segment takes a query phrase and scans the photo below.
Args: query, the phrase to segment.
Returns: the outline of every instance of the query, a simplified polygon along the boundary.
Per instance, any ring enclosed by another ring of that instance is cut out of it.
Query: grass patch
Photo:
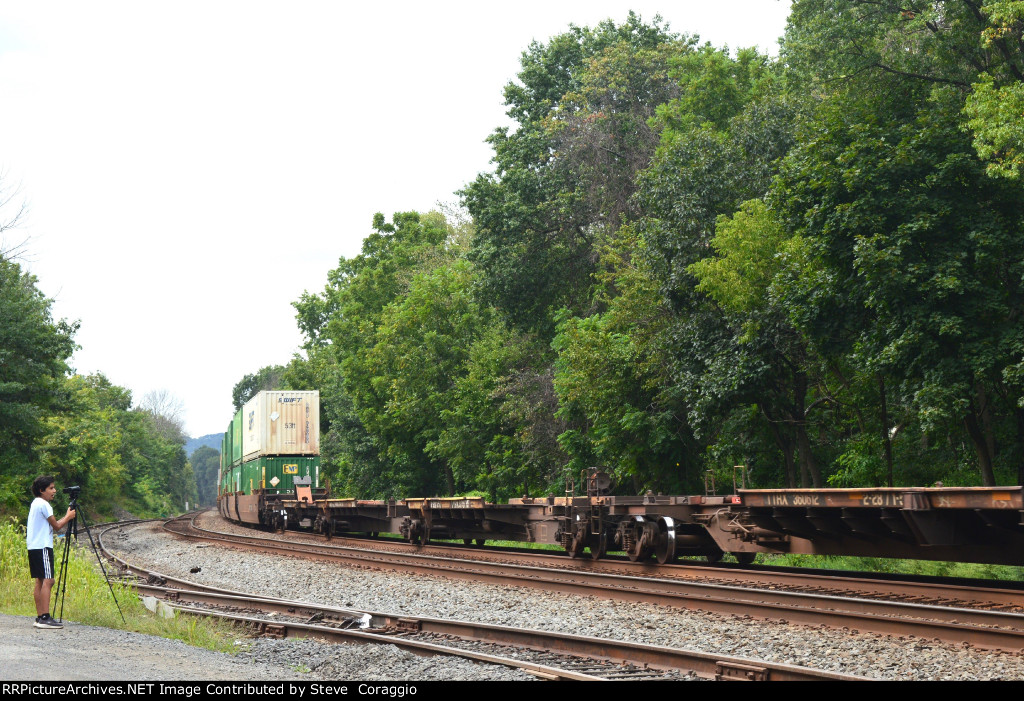
[[[187,615],[178,615],[173,618],[162,618],[147,610],[133,589],[120,583],[112,582],[112,587],[124,616],[123,622],[88,541],[84,538],[85,548],[72,548],[67,569],[67,584],[63,612],[64,619],[90,625],[154,635],[182,641],[190,645],[216,651],[233,653],[237,651],[236,640],[240,637],[237,630],[228,622]],[[32,594],[34,582],[29,571],[24,528],[12,520],[0,525],[0,613],[35,617],[36,611]],[[58,538],[55,542],[55,567],[60,568],[64,540]],[[51,611],[56,600],[60,611],[56,584],[51,595]]]
[[[840,556],[826,556],[802,554],[758,554],[756,562],[765,565],[814,568],[898,574],[1010,581],[1024,581],[1024,567],[971,563],[917,560],[908,560],[868,557]]]
[[[493,547],[515,548],[541,550],[564,552],[564,549],[559,545],[554,544],[523,541],[493,540],[486,538],[486,546]],[[453,544],[464,545],[464,539],[438,538],[431,537],[430,543],[441,545]],[[408,542],[406,538],[399,534],[380,532],[377,537],[382,540],[390,540],[403,542]],[[342,533],[337,537],[345,537],[346,534]]]
[[[553,544],[522,541],[492,540],[486,539],[486,547],[499,547],[564,552],[563,547]],[[431,543],[446,544],[444,543],[463,544],[463,539],[435,539],[431,538]]]

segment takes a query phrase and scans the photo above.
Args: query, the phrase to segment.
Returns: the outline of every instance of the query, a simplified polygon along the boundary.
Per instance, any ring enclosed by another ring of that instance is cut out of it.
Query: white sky
[[[482,2],[381,2],[370,8],[332,1],[47,2],[6,0],[0,6],[0,173],[30,207],[26,224],[6,237],[7,246],[29,239],[22,260],[54,303],[55,317],[81,320],[73,366],[81,373],[102,372],[140,400],[148,391],[166,389],[184,402],[186,429],[193,436],[223,431],[231,415],[231,388],[243,376],[269,364],[285,364],[301,343],[291,304],[305,290],[320,292],[339,257],[357,255],[374,213],[428,209],[458,200],[453,193],[491,165],[486,135],[505,122],[502,88],[519,70],[519,57],[533,38],[543,42],[574,24],[591,26],[608,17],[621,24],[631,7],[648,21],[660,13],[674,31],[692,33],[717,46],[758,46],[775,54],[790,0],[683,0],[627,3],[598,0],[521,0],[513,5]]]

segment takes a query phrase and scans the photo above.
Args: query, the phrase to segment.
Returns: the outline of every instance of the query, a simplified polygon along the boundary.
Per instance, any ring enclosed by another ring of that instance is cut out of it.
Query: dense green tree
[[[1024,3],[1020,0],[986,0],[980,9],[988,20],[988,25],[982,32],[982,45],[1004,60],[981,74],[965,104],[965,113],[969,118],[968,125],[974,135],[974,145],[980,158],[988,162],[989,174],[1018,178],[1024,173],[1024,120],[1020,119],[1024,111]]]
[[[506,105],[516,127],[493,133],[495,173],[479,176],[460,193],[473,225],[459,228],[437,214],[378,216],[360,256],[339,262],[324,291],[295,303],[306,352],[285,370],[285,383],[322,390],[325,466],[347,494],[382,496],[482,489],[492,496],[553,489],[584,466],[600,464],[620,478],[622,492],[698,490],[708,469],[720,479],[736,464],[747,464],[761,486],[1002,481],[1024,458],[1024,332],[1019,328],[1022,270],[1020,155],[1021,3],[1009,0],[796,0],[779,62],[748,48],[730,53],[630,15],[624,24],[571,29],[524,52],[518,81],[506,86]]]
[[[980,157],[988,162],[988,173],[1018,179],[1024,172],[1024,118],[1024,82],[1018,81],[998,88],[990,77],[986,77],[974,86],[974,91],[964,108],[970,118],[968,125],[974,132],[974,145]]]
[[[657,141],[647,122],[655,107],[674,93],[667,71],[671,56],[688,48],[691,41],[674,36],[657,18],[649,26],[632,12],[622,26],[606,20],[594,29],[575,27],[543,44],[534,42],[522,56],[519,82],[505,86],[507,113],[517,124],[516,129],[498,128],[488,139],[494,149],[495,173],[480,175],[462,191],[463,202],[475,221],[475,232],[469,257],[480,269],[483,301],[499,308],[518,328],[551,337],[556,310],[563,305],[581,311],[589,298],[590,277],[597,261],[595,246],[602,231],[613,230],[628,205],[634,173],[645,165]]]
[[[510,115],[520,123],[515,132],[500,130],[492,136],[497,172],[477,179],[463,191],[464,202],[476,221],[476,233],[470,255],[482,272],[482,292],[517,326],[548,336],[561,305],[556,383],[562,404],[556,417],[568,423],[560,444],[571,455],[570,472],[592,461],[611,463],[613,472],[651,486],[681,485],[680,470],[694,483],[701,470],[691,422],[692,398],[703,372],[703,359],[687,378],[679,370],[694,363],[695,352],[666,353],[685,333],[708,352],[729,340],[712,308],[693,316],[693,282],[684,267],[705,254],[716,216],[733,210],[744,198],[765,193],[776,161],[791,144],[792,110],[775,89],[778,72],[766,57],[747,49],[735,55],[671,33],[657,22],[646,28],[633,15],[621,28],[607,22],[594,31],[576,29],[524,54],[520,83],[506,91]],[[629,289],[624,297],[592,294],[593,275],[599,271],[600,250],[609,244],[620,251],[622,281],[604,287]],[[654,291],[636,284],[630,256],[643,250],[645,275],[656,282]],[[643,326],[661,303],[658,292],[667,302],[664,330],[655,335]],[[620,223],[637,219],[627,246],[616,238]],[[640,357],[649,371],[625,369],[623,363]]]
[[[40,444],[42,473],[54,475],[63,486],[76,485],[83,487],[83,504],[110,504],[122,492],[128,477],[119,453],[123,437],[117,414],[126,410],[123,401],[127,394],[120,388],[113,387],[103,376],[97,375],[86,377],[75,375],[64,380],[69,402],[60,411],[47,417],[48,433]]]
[[[551,171],[564,174],[558,181],[571,186],[572,190],[548,194],[564,202],[579,205],[575,215],[580,225],[596,230],[614,231],[631,212],[631,201],[636,173],[647,165],[658,143],[658,126],[654,119],[658,107],[679,95],[680,87],[674,76],[678,62],[692,51],[692,41],[667,41],[649,48],[624,39],[606,47],[585,62],[578,72],[579,87],[565,94],[542,124],[552,141],[553,150],[545,164]]]
[[[198,502],[195,477],[184,450],[185,439],[170,440],[161,432],[153,414],[144,410],[133,409],[118,416],[124,431],[120,449],[121,459],[129,475],[127,495],[138,504],[139,510],[160,515],[179,513],[189,504],[194,504]]]
[[[65,486],[74,484],[83,487],[82,502],[92,512],[112,516],[133,513],[140,515],[171,515],[197,503],[195,478],[184,452],[185,438],[179,433],[167,434],[166,427],[153,412],[132,407],[131,393],[127,389],[114,385],[102,374],[85,376],[73,375],[62,380],[66,400],[61,409],[45,417],[47,433],[39,442],[38,472],[52,474]]]
[[[690,66],[710,66],[708,76],[697,81],[712,95],[721,93],[724,102],[713,110],[708,97],[701,101],[688,97],[665,106],[659,113],[665,123],[660,146],[650,166],[638,176],[637,205],[642,213],[633,224],[639,243],[634,249],[657,286],[669,315],[660,344],[666,356],[665,388],[671,388],[676,415],[685,425],[678,435],[690,435],[701,444],[688,450],[681,462],[681,471],[690,475],[690,482],[705,469],[705,450],[727,438],[722,433],[730,414],[758,401],[771,360],[756,353],[754,345],[737,345],[738,332],[727,315],[700,289],[690,266],[710,255],[719,215],[733,213],[744,200],[761,197],[770,185],[778,163],[793,143],[794,108],[776,86],[775,67],[746,51],[743,60],[731,59],[732,72],[721,70],[725,55],[705,51]],[[800,403],[784,407],[762,402],[761,417],[774,427],[778,446],[762,446],[762,452],[780,451],[791,457],[797,442],[792,423],[783,417],[785,412],[799,412]],[[710,90],[706,83],[715,78],[722,84],[722,91]],[[724,129],[707,119],[709,113],[724,121]],[[767,339],[762,349],[770,352],[773,346]],[[805,463],[810,469],[812,462],[804,449]]]
[[[976,451],[983,483],[993,484],[995,405],[1020,394],[1015,384],[1005,384],[1010,359],[1021,357],[1018,323],[1024,245],[1019,234],[1024,220],[1019,187],[986,179],[984,169],[955,120],[961,101],[943,89],[918,102],[916,113],[905,116],[889,106],[866,113],[853,111],[848,101],[829,110],[815,124],[816,137],[793,154],[780,185],[779,205],[791,228],[804,236],[829,273],[827,287],[806,291],[800,305],[807,328],[831,342],[835,350],[856,353],[862,367],[900,379],[899,393],[911,400],[926,428],[950,430],[949,422],[961,423]],[[879,119],[879,112],[904,118]]]
[[[964,107],[979,155],[989,161],[990,173],[1016,177],[1020,173],[1022,138],[1019,106],[1024,96],[1024,4],[1018,0],[954,0],[950,2],[877,0],[803,0],[795,3],[785,41],[785,52],[796,75],[831,92],[838,85],[856,81],[861,94],[918,89],[929,86],[945,86],[960,92],[965,99]]]
[[[52,301],[46,298],[36,285],[36,278],[22,270],[19,264],[0,255],[0,463],[6,467],[0,477],[0,505],[13,511],[28,492],[26,485],[39,473],[38,446],[48,431],[46,420],[51,413],[61,408],[67,400],[62,380],[68,371],[67,362],[75,348],[73,337],[79,324],[53,320],[51,312]]]
[[[981,36],[992,26],[984,8],[1004,4],[971,0],[797,0],[793,5],[783,45],[794,78],[815,89],[830,92],[840,85],[857,84],[860,94],[883,96],[893,87],[950,86],[967,93],[980,73],[991,71],[1014,73],[1020,69],[1020,55],[1010,46],[985,47]]]
[[[329,486],[333,493],[348,496],[378,496],[387,493],[392,482],[387,463],[378,450],[376,441],[365,429],[356,413],[351,397],[345,388],[339,362],[331,346],[325,343],[321,345],[307,345],[305,356],[295,355],[284,371],[283,380],[288,388],[303,390],[317,390],[320,394],[320,417],[321,481],[323,486]]]
[[[442,410],[442,429],[433,451],[448,462],[459,479],[487,493],[495,500],[550,489],[561,477],[560,467],[567,459],[556,442],[561,422],[552,418],[554,407],[549,378],[544,373],[543,354],[532,339],[507,328],[493,313],[488,313],[488,324],[481,327],[468,351],[464,365],[450,392],[450,404]]]
[[[385,456],[385,443],[368,431],[360,415],[359,397],[371,399],[375,368],[365,362],[365,354],[374,347],[376,334],[386,308],[404,295],[417,270],[451,257],[445,251],[447,243],[458,237],[441,214],[397,213],[388,223],[381,213],[373,218],[373,231],[364,241],[359,257],[339,260],[339,266],[328,273],[328,284],[321,294],[304,293],[295,305],[299,327],[306,339],[307,358],[293,361],[284,376],[293,386],[320,390],[323,419],[321,449],[327,475],[335,479],[334,489],[357,496],[395,496],[399,485],[392,463]]]
[[[704,392],[726,397],[742,387],[766,420],[785,461],[787,486],[808,485],[822,487],[824,482],[808,431],[811,410],[821,404],[820,399],[812,396],[815,366],[805,339],[788,321],[785,307],[778,303],[777,279],[789,265],[804,273],[803,241],[798,237],[789,238],[762,200],[751,200],[743,204],[733,217],[719,216],[711,244],[717,255],[699,260],[687,268],[699,282],[696,289],[712,298],[735,335],[726,352],[709,364]]]
[[[346,494],[383,497],[451,493],[475,488],[506,497],[533,489],[545,489],[556,480],[551,465],[565,460],[557,441],[559,421],[550,419],[557,407],[542,347],[532,339],[508,328],[494,310],[479,301],[477,269],[463,256],[469,230],[440,216],[409,213],[396,216],[391,225],[379,218],[360,258],[342,261],[323,295],[305,295],[296,305],[307,338],[306,358],[296,358],[284,374],[289,384],[320,388],[324,410],[322,451],[336,489]]]
[[[628,493],[641,493],[649,488],[679,491],[694,487],[700,482],[695,470],[695,444],[686,420],[686,409],[671,381],[668,331],[672,318],[643,255],[635,255],[641,243],[628,226],[605,251],[596,300],[606,311],[583,318],[567,316],[560,323],[554,346],[559,354],[556,364],[555,386],[559,397],[559,416],[580,426],[565,431],[561,440],[571,455],[570,474],[575,475],[591,464],[602,465]]]
[[[38,290],[34,277],[22,271],[17,263],[0,257],[0,465],[0,509],[18,514],[31,498],[28,486],[38,474],[53,474],[62,485],[82,485],[84,502],[95,514],[112,515],[117,507],[145,514],[168,514],[183,508],[186,501],[195,504],[195,484],[183,450],[184,440],[178,429],[169,436],[155,414],[131,409],[131,392],[111,384],[103,375],[69,375],[68,360],[75,348],[73,336],[79,325],[51,319],[51,302]]]
[[[217,483],[220,464],[220,452],[208,446],[201,446],[190,456],[190,462],[195,477],[198,505],[205,506],[214,505],[217,495]]]
[[[414,212],[396,213],[388,224],[381,213],[374,216],[372,233],[364,239],[360,255],[352,259],[340,259],[338,268],[328,273],[328,286],[321,296],[305,294],[296,305],[301,328],[311,345],[331,344],[343,360],[355,353],[375,331],[384,308],[405,293],[418,266],[432,259],[448,238],[449,230],[444,217],[438,213],[421,214]]]
[[[419,274],[413,278],[406,296],[386,308],[372,346],[357,354],[346,367],[352,368],[356,377],[371,377],[367,384],[353,384],[353,393],[363,425],[379,438],[396,472],[404,476],[398,487],[415,490],[406,493],[452,495],[470,485],[457,479],[445,452],[437,448],[445,426],[444,412],[452,406],[455,386],[464,374],[469,350],[489,323],[490,312],[476,304],[470,284],[471,271],[468,262],[458,261]]]
[[[265,366],[253,374],[246,374],[232,389],[232,400],[235,411],[241,409],[244,404],[261,391],[285,389],[283,382],[285,367],[280,365]]]
[[[773,192],[772,202],[787,229],[804,237],[821,273],[815,286],[794,282],[791,315],[825,357],[854,368],[862,378],[878,378],[880,412],[904,408],[926,436],[949,436],[972,445],[980,480],[992,485],[999,466],[1020,452],[1022,423],[1013,404],[1020,393],[1012,365],[1020,355],[1019,317],[1022,209],[1019,185],[989,180],[960,123],[973,87],[986,75],[1012,73],[1015,57],[984,46],[979,38],[989,24],[979,2],[921,3],[865,3],[808,1],[795,5],[786,48],[795,73],[815,82],[829,93],[808,123]],[[822,12],[839,14],[834,22],[823,21]]]

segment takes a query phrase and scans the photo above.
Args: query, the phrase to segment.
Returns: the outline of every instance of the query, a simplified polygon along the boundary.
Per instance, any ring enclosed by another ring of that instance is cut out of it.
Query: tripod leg
[[[67,571],[69,559],[70,545],[72,537],[77,535],[77,516],[70,523],[65,530],[63,551],[56,584],[56,595],[53,599],[53,615],[57,613],[57,601],[60,600],[60,614],[57,620],[62,621],[64,602],[67,584]]]
[[[83,509],[81,513],[82,522],[86,533],[93,551],[96,557],[109,589],[112,597],[124,623],[126,623],[123,613],[117,600],[115,595],[104,565],[96,544],[93,540]]]

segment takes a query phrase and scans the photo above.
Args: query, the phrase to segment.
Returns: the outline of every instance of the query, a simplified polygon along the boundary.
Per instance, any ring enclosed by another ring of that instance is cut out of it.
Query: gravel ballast
[[[501,625],[594,636],[797,665],[889,680],[1024,680],[1024,656],[988,651],[918,639],[905,639],[744,618],[637,603],[567,595],[524,588],[449,580],[439,577],[360,569],[304,559],[258,554],[195,543],[170,535],[153,523],[131,528],[129,538],[107,537],[106,546],[132,564],[172,576],[234,590],[371,611],[476,621]],[[385,654],[375,647],[352,646],[363,662],[357,666],[359,678],[398,680],[453,679],[456,670],[429,677],[439,658],[413,658],[408,666],[383,664],[379,678],[376,661]],[[306,653],[310,657],[292,663],[322,678],[353,678],[331,659]],[[212,514],[206,514],[201,524],[215,530],[253,534]],[[490,674],[520,672],[448,659]]]

